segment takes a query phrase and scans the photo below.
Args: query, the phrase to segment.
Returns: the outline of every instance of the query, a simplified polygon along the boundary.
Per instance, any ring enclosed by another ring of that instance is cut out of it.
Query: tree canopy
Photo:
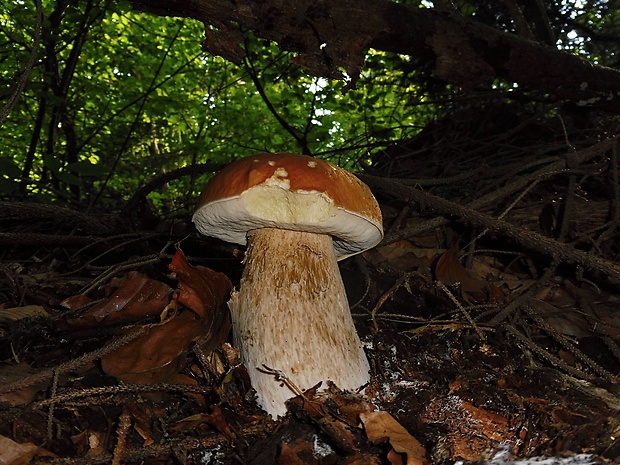
[[[368,165],[377,150],[414,136],[429,122],[457,109],[495,99],[547,104],[547,113],[569,101],[576,109],[615,109],[618,92],[617,35],[618,9],[611,3],[550,3],[541,11],[541,3],[506,1],[499,5],[476,2],[426,4],[422,2],[276,2],[267,9],[262,2],[186,2],[182,0],[128,4],[100,0],[10,2],[1,8],[0,82],[3,97],[0,193],[7,199],[33,197],[46,201],[62,200],[97,208],[107,205],[119,208],[141,186],[164,173],[205,162],[222,162],[259,151],[294,151],[326,157],[354,170]],[[167,191],[150,192],[151,200],[165,210],[174,210],[196,196],[196,171],[167,185]],[[166,15],[160,17],[135,11],[131,6]]]
[[[410,104],[408,97],[423,92],[414,85],[398,84],[405,72],[382,73],[380,65],[394,59],[377,52],[373,58],[378,66],[368,69],[358,90],[342,95],[343,83],[310,76],[290,61],[292,54],[249,34],[242,43],[246,57],[237,65],[202,50],[202,25],[196,21],[165,18],[132,11],[126,3],[43,1],[41,22],[36,22],[37,8],[32,2],[5,5],[1,14],[4,35],[0,76],[4,95],[12,99],[13,108],[5,107],[2,128],[3,141],[1,191],[6,199],[34,196],[45,202],[56,199],[95,206],[105,204],[119,206],[151,178],[198,163],[226,161],[260,151],[295,151],[329,157],[348,167],[356,167],[369,157],[371,147],[415,133],[430,116],[429,109]],[[192,176],[181,179],[167,200],[178,206],[197,196]],[[151,199],[163,206],[157,192]],[[395,60],[406,65],[405,58]]]

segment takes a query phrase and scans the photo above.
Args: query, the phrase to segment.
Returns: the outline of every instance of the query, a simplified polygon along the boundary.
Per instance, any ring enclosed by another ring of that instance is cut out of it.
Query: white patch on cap
[[[315,168],[317,166],[317,162],[313,161],[308,161],[308,167],[313,168]]]
[[[276,162],[274,161],[268,161],[268,165],[271,166],[275,166],[276,164]]]
[[[278,187],[286,190],[290,190],[290,180],[288,177],[288,173],[285,168],[280,167],[276,168],[272,176],[261,183],[261,185]]]

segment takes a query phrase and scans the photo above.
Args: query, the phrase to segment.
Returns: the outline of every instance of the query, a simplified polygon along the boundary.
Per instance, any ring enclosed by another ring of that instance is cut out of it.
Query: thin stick
[[[118,439],[114,451],[112,460],[111,465],[121,465],[122,461],[123,454],[126,448],[126,440],[129,429],[131,425],[131,419],[129,414],[124,409],[123,413],[120,415],[119,424],[117,431]]]

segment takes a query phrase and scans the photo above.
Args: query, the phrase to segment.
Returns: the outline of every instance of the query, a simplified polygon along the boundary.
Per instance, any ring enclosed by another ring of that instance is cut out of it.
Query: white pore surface
[[[267,182],[249,189],[239,196],[215,201],[201,207],[193,216],[193,220],[198,230],[203,234],[238,244],[246,244],[246,233],[250,230],[265,228],[275,228],[309,232],[331,235],[334,240],[334,246],[338,260],[375,246],[382,238],[382,227],[359,214],[337,207],[329,196],[317,191],[290,191],[287,180],[279,179],[271,183]]]

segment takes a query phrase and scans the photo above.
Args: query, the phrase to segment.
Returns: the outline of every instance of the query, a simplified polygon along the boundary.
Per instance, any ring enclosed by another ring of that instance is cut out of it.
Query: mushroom
[[[370,382],[369,365],[354,326],[337,261],[373,247],[383,239],[382,218],[378,204],[367,186],[351,173],[320,159],[298,154],[278,153],[251,156],[234,162],[212,178],[201,195],[193,219],[200,233],[234,243],[247,245],[239,291],[234,291],[229,302],[233,326],[233,342],[239,348],[242,363],[246,366],[260,406],[273,417],[286,414],[285,401],[295,396],[290,383],[282,383],[272,370],[276,370],[298,388],[304,391],[327,379],[343,390],[354,390]]]

